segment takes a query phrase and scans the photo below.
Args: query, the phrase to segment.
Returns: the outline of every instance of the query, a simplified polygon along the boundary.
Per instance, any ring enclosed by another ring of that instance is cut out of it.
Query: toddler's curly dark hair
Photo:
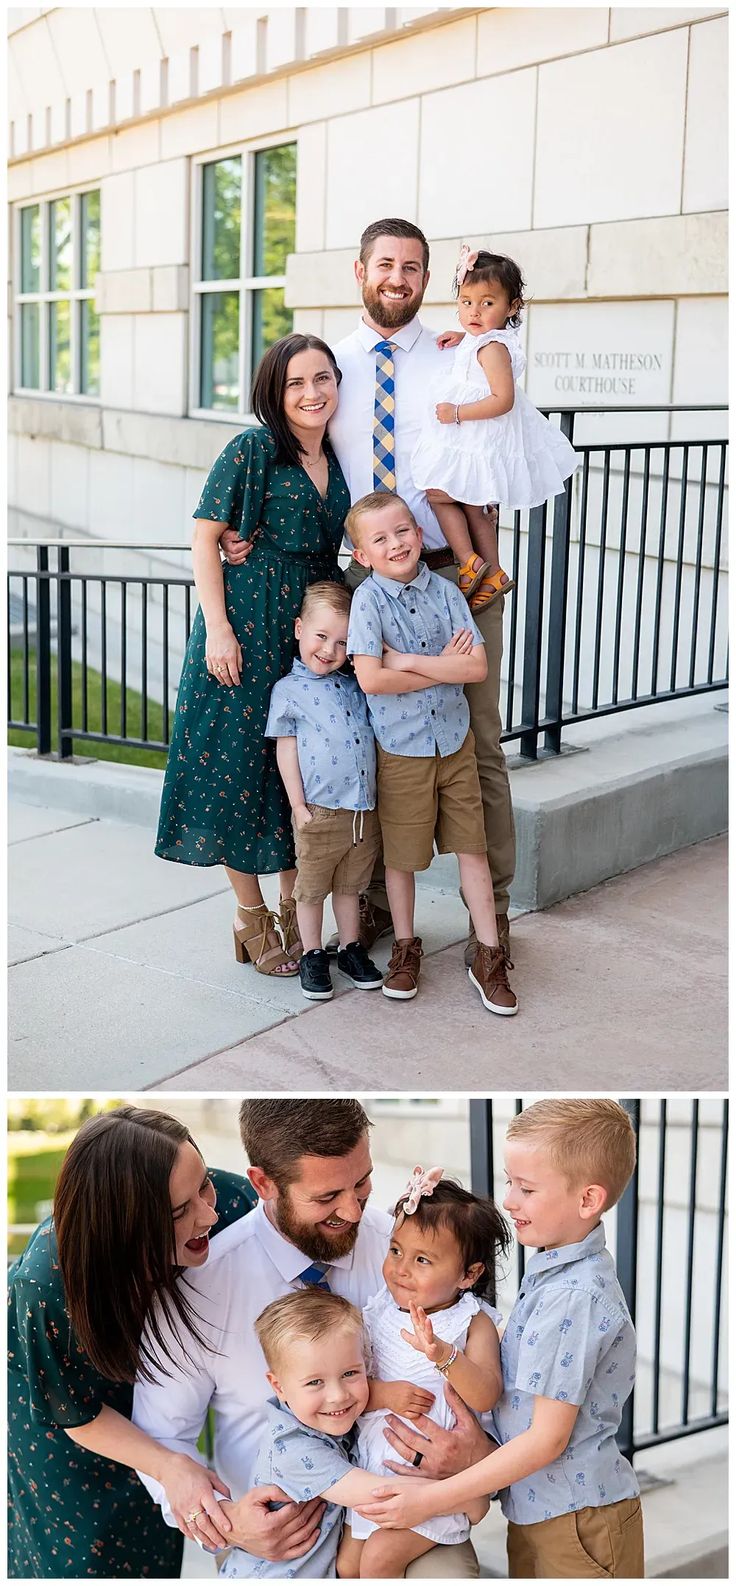
[[[497,1266],[500,1257],[508,1254],[511,1241],[510,1229],[498,1208],[492,1200],[475,1196],[453,1179],[441,1178],[430,1197],[421,1197],[416,1210],[409,1219],[416,1228],[431,1233],[442,1227],[450,1228],[461,1251],[465,1272],[476,1263],[482,1263],[484,1270],[470,1290],[479,1298],[494,1302],[498,1275]],[[406,1219],[405,1208],[408,1191],[397,1202],[393,1211],[400,1227]]]
[[[509,257],[479,250],[475,265],[466,275],[462,285],[485,283],[498,283],[506,293],[510,303],[519,300],[518,307],[507,321],[507,326],[518,328],[521,323],[521,311],[525,305],[524,293],[526,286],[520,267]],[[459,296],[461,289],[454,280],[453,291],[455,297]]]

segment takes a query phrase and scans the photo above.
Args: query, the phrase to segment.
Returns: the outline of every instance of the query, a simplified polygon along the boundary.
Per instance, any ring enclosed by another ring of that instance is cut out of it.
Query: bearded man
[[[253,1325],[259,1313],[273,1300],[299,1287],[321,1283],[361,1308],[382,1286],[382,1268],[393,1223],[389,1214],[367,1205],[371,1190],[370,1121],[357,1099],[244,1100],[240,1111],[241,1136],[249,1161],[248,1176],[259,1197],[259,1207],[217,1236],[205,1265],[182,1276],[201,1337],[187,1339],[186,1355],[171,1374],[136,1383],[133,1422],[164,1445],[200,1459],[196,1446],[210,1405],[215,1419],[215,1466],[229,1485],[234,1502],[217,1503],[208,1489],[187,1531],[206,1548],[217,1549],[233,1543],[265,1559],[290,1560],[289,1574],[299,1574],[299,1557],[315,1543],[325,1503],[294,1504],[277,1487],[251,1487],[265,1423],[266,1368]],[[422,1416],[411,1426],[391,1416],[390,1440],[401,1458],[420,1463],[422,1476],[442,1477],[466,1468],[488,1452],[487,1435],[448,1385],[446,1393],[458,1420],[449,1432]],[[479,1568],[471,1543],[436,1548],[408,1567],[408,1577],[476,1577]],[[141,1477],[169,1524],[177,1524],[161,1486],[146,1476]],[[222,1514],[233,1528],[223,1536]],[[173,1349],[177,1336],[167,1335]],[[166,1331],[164,1316],[157,1323]]]

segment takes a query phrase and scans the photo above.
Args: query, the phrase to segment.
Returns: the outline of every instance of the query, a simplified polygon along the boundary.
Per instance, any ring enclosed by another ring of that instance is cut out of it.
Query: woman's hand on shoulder
[[[188,1456],[174,1453],[167,1462],[162,1481],[168,1501],[179,1529],[188,1537],[205,1541],[210,1546],[221,1548],[229,1544],[232,1526],[214,1493],[230,1499],[230,1488],[216,1473]],[[190,1520],[189,1515],[196,1516],[196,1520]]]
[[[247,559],[253,547],[254,540],[243,540],[236,529],[227,527],[219,538],[219,545],[228,564],[234,566],[242,565]]]
[[[231,625],[227,623],[207,631],[205,657],[207,670],[219,683],[229,686],[237,686],[240,682],[240,676],[242,669],[242,651]]]

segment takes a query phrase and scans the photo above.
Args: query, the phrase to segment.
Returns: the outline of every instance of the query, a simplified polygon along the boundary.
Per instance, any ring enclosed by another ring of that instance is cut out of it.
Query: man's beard
[[[350,1253],[357,1239],[360,1223],[348,1224],[331,1238],[323,1234],[315,1225],[301,1222],[292,1207],[287,1190],[280,1193],[278,1199],[271,1203],[274,1221],[282,1235],[313,1261],[329,1263]]]
[[[379,293],[364,282],[362,290],[362,298],[364,306],[372,320],[382,328],[397,329],[404,327],[413,319],[421,306],[422,294],[415,294],[395,302],[391,303],[380,297]]]

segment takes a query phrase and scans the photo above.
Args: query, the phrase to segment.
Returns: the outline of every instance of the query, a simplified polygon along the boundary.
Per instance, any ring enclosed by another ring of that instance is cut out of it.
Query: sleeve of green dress
[[[260,523],[269,470],[275,450],[270,433],[263,429],[254,429],[242,433],[226,446],[214,463],[206,481],[193,518],[221,522],[236,530],[244,540],[250,538]]]
[[[22,1280],[16,1283],[15,1296],[19,1338],[25,1349],[29,1410],[33,1422],[50,1427],[72,1428],[88,1424],[100,1414],[104,1402],[100,1394],[102,1380],[79,1346],[64,1308],[60,1288]]]

